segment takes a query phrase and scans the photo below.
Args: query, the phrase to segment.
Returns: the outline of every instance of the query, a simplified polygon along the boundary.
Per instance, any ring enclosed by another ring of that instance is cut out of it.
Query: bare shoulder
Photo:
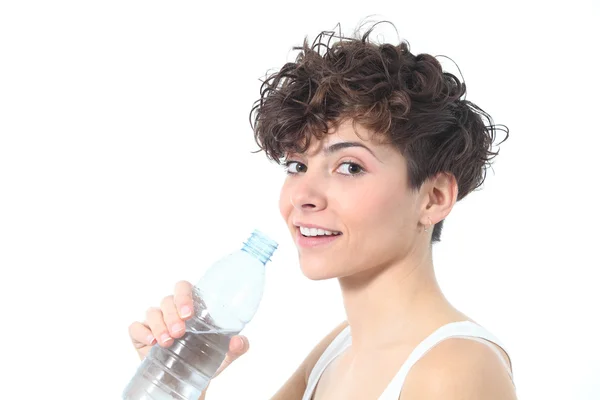
[[[413,366],[407,377],[399,400],[431,399],[460,400],[480,399],[499,400],[512,400],[516,399],[515,389],[505,364],[490,345],[473,340],[458,338],[453,338],[442,341]]]
[[[315,365],[326,349],[333,341],[348,325],[347,321],[344,321],[337,326],[317,344],[309,354],[304,361],[301,366],[303,368],[305,375],[305,381],[308,381],[308,378]]]
[[[348,322],[344,321],[336,327],[318,343],[299,366],[289,379],[287,380],[277,393],[273,396],[271,400],[280,400],[301,399],[306,389],[308,378],[315,365],[325,350],[342,330],[348,326]]]

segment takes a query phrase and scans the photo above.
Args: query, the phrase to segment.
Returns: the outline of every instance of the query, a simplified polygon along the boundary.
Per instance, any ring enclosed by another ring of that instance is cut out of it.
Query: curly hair
[[[254,103],[250,116],[256,142],[269,159],[281,163],[287,152],[302,153],[308,149],[312,138],[321,140],[330,129],[349,119],[363,126],[387,143],[393,144],[407,160],[409,187],[416,191],[429,178],[442,172],[453,174],[458,184],[458,201],[483,184],[487,169],[498,152],[491,149],[499,126],[493,124],[492,117],[473,103],[463,98],[467,86],[452,74],[444,71],[436,58],[429,54],[412,55],[407,42],[403,41],[398,45],[370,43],[369,39],[373,26],[361,37],[347,38],[323,31],[310,46],[305,38],[303,46],[293,48],[299,53],[294,62],[287,63],[278,71],[266,77],[260,89],[260,99]],[[435,225],[431,243],[440,241],[443,220]],[[508,129],[502,125],[507,136],[501,143],[508,138]]]

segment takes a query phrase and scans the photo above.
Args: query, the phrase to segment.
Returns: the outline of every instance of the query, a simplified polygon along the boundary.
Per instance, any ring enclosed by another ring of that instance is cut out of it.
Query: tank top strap
[[[410,370],[416,363],[420,359],[438,344],[443,341],[450,338],[465,338],[480,341],[489,345],[498,355],[506,367],[508,372],[512,380],[511,366],[507,363],[501,352],[492,343],[497,345],[503,349],[505,348],[496,337],[484,328],[470,321],[461,321],[447,324],[439,328],[421,342],[411,353],[405,362],[379,398],[379,400],[397,400],[399,396],[406,378]]]
[[[330,363],[345,351],[351,344],[351,340],[350,327],[348,326],[338,334],[325,350],[313,368],[308,378],[307,387],[301,400],[310,400],[312,397],[319,380],[321,376]]]

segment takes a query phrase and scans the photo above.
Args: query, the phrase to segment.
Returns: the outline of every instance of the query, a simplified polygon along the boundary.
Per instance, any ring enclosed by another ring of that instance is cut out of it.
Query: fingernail
[[[151,345],[153,345],[156,341],[155,337],[152,335],[148,335],[147,339],[147,343]]]
[[[187,306],[183,306],[180,311],[181,313],[181,317],[184,318],[191,316],[192,312],[191,307]]]
[[[183,324],[179,323],[172,325],[172,331],[173,333],[177,333],[182,331],[186,328],[185,327]]]
[[[236,338],[235,342],[233,347],[235,351],[239,351],[243,350],[244,344],[243,340],[240,338]]]
[[[162,343],[166,343],[171,340],[173,339],[166,333],[165,333],[161,335],[161,341]]]

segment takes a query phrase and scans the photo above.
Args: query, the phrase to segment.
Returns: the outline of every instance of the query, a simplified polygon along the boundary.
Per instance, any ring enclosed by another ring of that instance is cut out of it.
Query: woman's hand
[[[172,345],[174,339],[181,338],[186,333],[185,322],[193,316],[194,308],[192,295],[193,285],[186,281],[181,281],[176,284],[174,294],[164,298],[159,307],[152,307],[147,310],[145,322],[133,322],[129,328],[129,334],[133,345],[142,361],[145,358],[153,345],[157,344],[164,348]],[[249,348],[248,339],[239,335],[231,339],[228,352],[225,359],[217,371],[215,376],[219,374],[236,359],[247,352]]]

